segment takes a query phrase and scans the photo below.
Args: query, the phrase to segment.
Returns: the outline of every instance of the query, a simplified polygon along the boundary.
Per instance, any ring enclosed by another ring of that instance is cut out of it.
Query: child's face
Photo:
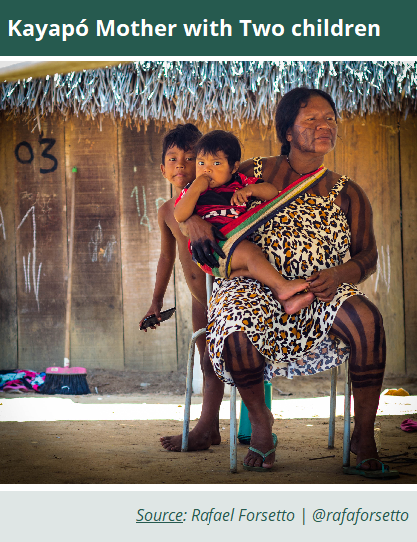
[[[231,179],[233,174],[236,172],[239,166],[239,162],[236,162],[232,169],[229,164],[226,156],[223,151],[219,151],[215,154],[206,154],[204,155],[200,154],[197,156],[196,171],[196,177],[205,174],[211,178],[210,184],[210,188],[218,187],[223,185]]]
[[[172,146],[167,151],[165,155],[165,163],[161,165],[161,171],[163,176],[174,186],[180,189],[184,188],[189,183],[193,181],[196,177],[196,158],[193,149],[185,151],[180,149],[176,146]]]

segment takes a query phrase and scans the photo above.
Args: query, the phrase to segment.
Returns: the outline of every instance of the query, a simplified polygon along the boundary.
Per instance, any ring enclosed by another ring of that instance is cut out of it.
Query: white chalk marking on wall
[[[132,197],[135,195],[136,204],[138,216],[140,217],[140,216],[139,197],[138,196],[138,188],[136,185],[133,189],[130,197]]]
[[[117,242],[115,236],[111,235],[110,239],[107,243],[106,248],[104,252],[104,260],[105,258],[107,262],[110,262],[114,251],[114,246]]]
[[[93,229],[92,234],[90,240],[88,244],[89,254],[92,262],[97,262],[98,258],[98,248],[102,242],[103,238],[102,228],[99,220],[98,226]]]
[[[0,208],[0,221],[1,219],[0,228],[1,226],[3,233],[3,237],[5,241],[6,239],[6,233],[5,228],[4,219],[1,207]]]
[[[142,187],[143,200],[144,206],[144,212],[143,216],[140,221],[140,224],[146,226],[144,227],[148,227],[148,230],[151,231],[151,225],[149,219],[147,215],[147,205],[145,189],[146,188]]]
[[[138,213],[138,217],[141,217],[140,224],[141,225],[148,228],[149,231],[153,230],[152,229],[149,218],[147,215],[147,201],[146,196],[145,189],[142,185],[143,208],[144,206],[143,216],[141,216],[139,201],[138,191],[138,187],[136,186],[132,189],[131,197],[135,196],[137,212]]]
[[[388,244],[384,251],[384,245],[380,247],[379,255],[377,265],[377,273],[376,271],[374,290],[376,292],[378,287],[378,283],[381,281],[385,284],[388,294],[390,290],[390,253]]]
[[[30,293],[31,289],[30,284],[30,261],[32,257],[32,278],[34,293],[38,308],[38,312],[40,311],[39,294],[40,274],[42,265],[42,261],[39,265],[36,272],[36,227],[35,206],[32,206],[27,212],[18,226],[17,229],[19,229],[25,221],[29,214],[32,212],[33,238],[33,246],[32,250],[28,255],[28,262],[26,268],[25,262],[25,258],[23,255],[23,265],[25,277],[25,291]]]
[[[50,204],[53,198],[56,198],[56,194],[52,194],[52,195],[40,192],[32,193],[25,191],[23,191],[20,195],[22,201],[27,200],[32,200],[33,205],[38,205],[38,212],[40,212],[49,216],[49,213],[53,210]]]
[[[158,197],[155,201],[156,209],[158,213],[160,207],[167,201],[166,199],[162,197]]]
[[[51,196],[48,194],[39,194],[38,192],[37,196],[37,200],[36,202],[39,206],[43,214],[45,214],[49,217],[49,213],[52,211],[52,207],[48,204],[50,204],[53,196]]]
[[[23,258],[23,265],[25,280],[25,292],[30,293],[31,288],[30,281],[30,259],[31,255],[29,252],[28,257],[28,263],[26,268],[25,257],[24,255]]]

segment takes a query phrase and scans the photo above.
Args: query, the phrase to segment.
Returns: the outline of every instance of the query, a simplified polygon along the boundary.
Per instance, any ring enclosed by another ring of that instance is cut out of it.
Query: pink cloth
[[[417,421],[410,419],[406,419],[408,420],[403,421],[400,426],[402,430],[408,432],[412,432],[417,431]]]

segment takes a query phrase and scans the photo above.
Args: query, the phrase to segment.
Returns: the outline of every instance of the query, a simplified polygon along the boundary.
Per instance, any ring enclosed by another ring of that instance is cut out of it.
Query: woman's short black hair
[[[337,119],[337,113],[335,103],[329,94],[323,91],[306,87],[300,87],[292,90],[285,94],[278,104],[275,114],[275,124],[277,136],[282,145],[281,150],[281,155],[288,155],[290,151],[290,142],[287,141],[286,137],[288,129],[293,126],[300,109],[306,106],[312,96],[319,96],[325,99],[331,106],[335,114],[335,118]]]
[[[175,146],[184,151],[194,150],[193,149],[197,141],[201,138],[202,134],[194,124],[190,123],[185,124],[179,124],[173,129],[166,133],[163,140],[162,151],[162,164],[165,164],[165,157],[166,153],[171,147]]]
[[[228,161],[229,166],[233,168],[236,162],[240,162],[241,156],[241,147],[239,139],[233,133],[222,130],[215,130],[206,134],[200,139],[195,147],[196,154],[204,155],[209,154],[216,155],[220,150],[224,153]]]

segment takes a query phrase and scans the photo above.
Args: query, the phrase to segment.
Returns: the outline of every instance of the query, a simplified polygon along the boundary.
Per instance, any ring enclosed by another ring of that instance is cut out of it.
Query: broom
[[[86,378],[87,370],[81,367],[70,367],[70,333],[72,290],[72,272],[74,236],[75,212],[75,175],[78,169],[74,167],[72,170],[73,176],[71,190],[71,205],[70,228],[69,254],[68,267],[68,279],[66,309],[65,345],[64,360],[64,367],[50,367],[46,369],[45,382],[39,392],[43,394],[65,394],[70,395],[89,394],[90,392]]]

